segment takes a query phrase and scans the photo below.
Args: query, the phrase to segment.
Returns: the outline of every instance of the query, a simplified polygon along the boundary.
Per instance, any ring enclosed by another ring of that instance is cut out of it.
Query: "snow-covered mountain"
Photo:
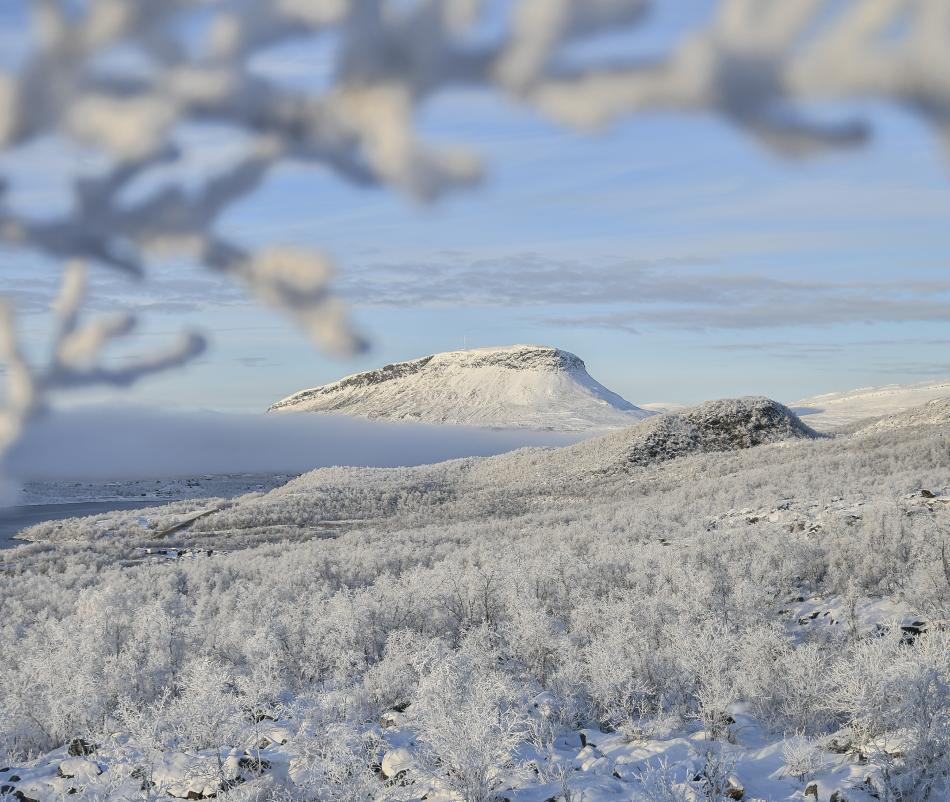
[[[825,431],[850,425],[867,419],[893,415],[922,406],[933,400],[950,398],[950,380],[937,383],[925,383],[863,388],[850,391],[820,395],[794,402],[791,406],[810,426],[821,431]]]
[[[568,431],[583,431],[626,427],[650,415],[590,377],[582,360],[574,354],[556,348],[531,345],[515,346],[453,351],[389,365],[294,394],[274,404],[269,411],[335,412],[370,418],[488,427]]]

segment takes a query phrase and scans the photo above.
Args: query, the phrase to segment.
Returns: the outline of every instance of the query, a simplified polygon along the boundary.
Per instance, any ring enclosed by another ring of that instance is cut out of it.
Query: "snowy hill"
[[[592,379],[579,356],[551,347],[521,345],[498,348],[484,348],[441,353],[360,373],[320,387],[300,391],[274,404],[269,411],[338,412],[362,417],[488,427],[569,431],[582,431],[625,427],[650,415]]]
[[[817,439],[821,435],[805,425],[790,409],[764,396],[711,401],[673,413],[654,416],[638,425],[558,449],[527,449],[498,456],[478,464],[474,471],[485,476],[504,474],[508,483],[519,483],[518,477],[541,477],[544,482],[591,479],[600,481],[599,476],[622,474],[634,469],[660,465],[675,459],[692,455],[736,451],[790,440]]]
[[[791,439],[817,438],[818,434],[804,424],[792,411],[775,401],[762,396],[711,401],[674,413],[659,415],[639,426],[578,444],[567,449],[579,458],[590,455],[601,470],[652,465],[691,454],[738,450]]]
[[[926,404],[933,400],[950,398],[950,381],[935,383],[925,383],[909,385],[890,385],[881,387],[863,388],[845,392],[820,395],[794,402],[791,406],[810,426],[821,431],[847,426],[863,420],[901,413]]]
[[[921,426],[937,426],[950,423],[950,397],[934,399],[923,405],[855,425],[854,429],[857,434],[863,435]]]

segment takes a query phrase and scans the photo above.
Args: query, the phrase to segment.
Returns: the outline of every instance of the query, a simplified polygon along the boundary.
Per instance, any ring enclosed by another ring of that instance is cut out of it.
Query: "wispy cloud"
[[[273,367],[283,364],[282,362],[266,356],[241,356],[235,358],[236,363],[248,368]]]
[[[143,313],[169,314],[177,316],[205,309],[247,303],[247,296],[243,289],[234,283],[193,268],[166,265],[153,268],[157,280],[148,282],[137,281],[105,269],[91,272],[90,287],[84,311],[90,313],[109,313],[121,310]],[[21,259],[8,266],[9,278],[0,287],[0,295],[12,298],[21,316],[41,315],[49,313],[59,290],[61,271],[57,265],[42,271],[34,265],[23,264]]]
[[[468,257],[459,253],[445,253],[424,262],[374,262],[350,271],[344,278],[340,289],[357,303],[370,306],[554,307],[558,314],[533,315],[539,323],[558,326],[612,329],[634,333],[645,327],[686,330],[759,329],[793,326],[827,326],[845,323],[950,322],[950,282],[910,278],[900,281],[865,281],[798,278],[786,271],[732,272],[705,265],[700,256],[659,260],[583,262],[528,252],[503,257]]]

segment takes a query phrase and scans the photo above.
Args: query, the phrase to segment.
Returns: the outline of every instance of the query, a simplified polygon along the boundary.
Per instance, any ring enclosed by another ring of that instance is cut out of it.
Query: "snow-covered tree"
[[[420,753],[424,763],[466,802],[489,802],[512,762],[514,748],[527,736],[526,717],[517,688],[506,675],[496,668],[497,652],[489,644],[487,631],[480,629],[469,634],[457,652],[433,666],[420,682],[417,699],[413,702],[411,719],[422,747]]]

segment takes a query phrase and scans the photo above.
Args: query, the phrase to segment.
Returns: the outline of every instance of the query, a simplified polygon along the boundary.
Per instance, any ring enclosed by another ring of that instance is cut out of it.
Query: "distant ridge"
[[[890,385],[878,387],[869,387],[843,392],[824,394],[795,402],[790,406],[811,426],[823,432],[849,426],[869,419],[898,414],[924,405],[931,401],[950,398],[950,381],[928,382],[906,385]]]
[[[505,347],[472,349],[440,353],[349,376],[335,382],[296,393],[272,405],[268,411],[341,413],[369,418],[499,428],[520,428],[560,431],[605,430],[629,426],[653,414],[635,406],[590,377],[580,357],[558,348],[533,345],[517,345]]]

